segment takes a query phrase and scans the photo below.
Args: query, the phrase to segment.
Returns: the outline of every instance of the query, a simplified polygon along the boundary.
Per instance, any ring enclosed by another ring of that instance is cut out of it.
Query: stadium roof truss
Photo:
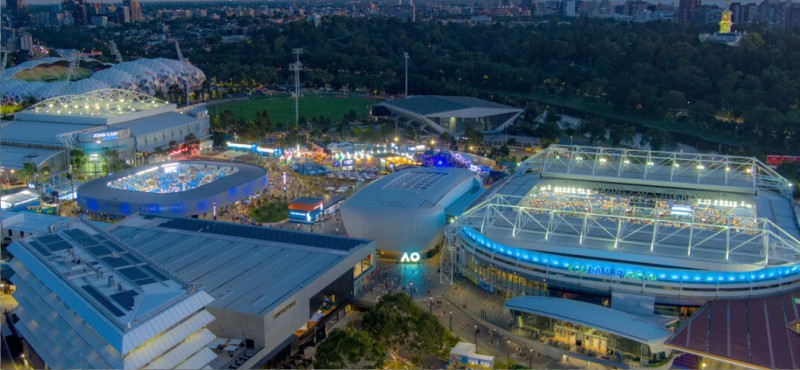
[[[598,177],[637,180],[648,182],[662,182],[703,185],[714,187],[744,188],[756,190],[761,189],[775,191],[786,197],[791,197],[791,182],[781,176],[756,158],[732,156],[691,153],[580,146],[570,146],[552,145],[520,164],[518,172],[532,171],[551,175],[592,176],[596,181]]]
[[[112,117],[162,107],[169,103],[148,95],[129,90],[115,89],[101,89],[78,95],[65,95],[45,100],[34,105],[27,109],[27,113],[50,115],[62,115],[92,117]]]
[[[524,196],[496,195],[461,215],[448,227],[447,238],[457,237],[453,232],[465,227],[470,227],[483,234],[490,230],[507,230],[511,238],[526,234],[543,236],[545,241],[557,236],[573,240],[578,247],[590,239],[596,244],[612,246],[611,250],[618,251],[624,245],[639,252],[663,252],[659,255],[681,255],[694,258],[756,264],[765,266],[800,262],[800,242],[766,218],[750,218],[751,222],[731,226],[729,216],[727,224],[702,223],[699,216],[693,214],[685,220],[659,219],[652,209],[633,207],[630,213],[614,214],[591,210],[587,212],[549,208],[541,208],[518,205]]]

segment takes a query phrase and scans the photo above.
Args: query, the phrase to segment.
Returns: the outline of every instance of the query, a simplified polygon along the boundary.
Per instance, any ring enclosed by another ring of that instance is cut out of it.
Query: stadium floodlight
[[[289,67],[290,71],[294,71],[295,75],[295,107],[296,119],[295,121],[296,125],[299,125],[299,71],[303,70],[303,66],[301,62],[297,61],[290,64]]]

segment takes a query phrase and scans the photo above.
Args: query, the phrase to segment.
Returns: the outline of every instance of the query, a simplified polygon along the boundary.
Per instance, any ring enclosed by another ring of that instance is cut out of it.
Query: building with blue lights
[[[77,190],[78,204],[81,209],[96,215],[100,214],[123,217],[136,213],[142,213],[178,216],[186,216],[204,214],[214,215],[224,207],[255,194],[263,192],[268,186],[267,170],[261,167],[247,164],[205,161],[175,161],[148,165],[126,170],[110,176],[91,181],[80,186]]]
[[[706,302],[713,300],[777,295],[800,288],[800,234],[796,206],[791,202],[791,183],[755,158],[555,145],[522,163],[514,176],[491,198],[466,212],[448,227],[441,268],[443,282],[450,282],[454,273],[459,273],[485,289],[510,297],[525,295],[559,297],[595,303],[635,314],[687,317]]]
[[[539,336],[545,331],[557,341],[589,351],[607,352],[616,338],[618,352],[623,341],[630,356],[658,360],[665,357],[664,336],[640,336],[633,327],[625,331],[625,325],[609,326],[608,320],[590,320],[578,306],[587,302],[602,305],[607,309],[644,317],[651,323],[664,316],[687,317],[708,301],[749,297],[769,297],[800,289],[800,230],[796,206],[791,202],[791,183],[754,158],[713,155],[554,145],[521,163],[515,175],[485,201],[467,211],[446,228],[440,275],[442,283],[450,283],[457,272],[480,287],[505,297],[536,296],[559,300],[510,300],[505,304],[515,315],[515,329],[524,335]]]

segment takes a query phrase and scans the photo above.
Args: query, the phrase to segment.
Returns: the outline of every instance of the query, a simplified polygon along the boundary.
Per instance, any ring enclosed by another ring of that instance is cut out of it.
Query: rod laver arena
[[[442,281],[448,283],[456,270],[488,291],[499,291],[509,296],[534,295],[565,297],[614,306],[624,294],[645,301],[650,314],[686,315],[709,300],[772,295],[800,288],[800,248],[797,213],[791,200],[791,183],[754,158],[571,146],[552,146],[519,165],[517,173],[495,195],[467,211],[446,229],[446,243],[441,261]]]

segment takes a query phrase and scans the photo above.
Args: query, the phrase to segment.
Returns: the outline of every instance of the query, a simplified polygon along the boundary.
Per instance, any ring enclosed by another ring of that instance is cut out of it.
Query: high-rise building
[[[24,26],[28,24],[28,16],[27,11],[23,3],[23,0],[6,0],[7,8],[7,12],[10,17],[10,25],[14,28],[18,28]]]
[[[143,20],[143,18],[140,3],[136,0],[123,0],[123,6],[129,7],[130,17],[130,22],[139,22]]]
[[[87,11],[86,4],[85,0],[62,0],[61,4],[62,10],[70,15],[72,19],[73,24],[78,25],[84,25],[88,24],[88,16]]]
[[[697,11],[701,4],[701,0],[680,0],[678,8],[678,20],[685,22],[694,21],[696,11]]]

